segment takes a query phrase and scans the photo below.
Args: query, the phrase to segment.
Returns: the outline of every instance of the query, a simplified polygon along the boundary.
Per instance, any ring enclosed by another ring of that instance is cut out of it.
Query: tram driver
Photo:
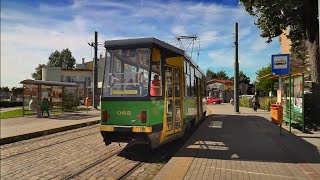
[[[151,81],[150,95],[153,96],[161,96],[161,83],[159,79],[159,75],[154,75],[154,78],[152,82]]]

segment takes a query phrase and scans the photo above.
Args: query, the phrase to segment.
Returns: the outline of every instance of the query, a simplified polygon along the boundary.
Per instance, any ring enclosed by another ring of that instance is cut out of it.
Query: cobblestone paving
[[[283,134],[281,139],[274,125],[261,119],[257,120],[255,116],[246,116],[239,118],[228,115],[218,115],[207,120],[202,128],[202,136],[198,136],[192,145],[186,148],[197,150],[196,155],[191,164],[184,178],[185,179],[255,179],[259,180],[264,179],[320,179],[320,174],[314,168],[313,162],[319,162],[319,156],[314,152],[314,159],[309,163],[293,148],[299,146],[299,141],[294,143],[294,147],[289,144],[288,134]],[[233,129],[228,128],[232,126],[238,127]],[[205,133],[210,131],[212,133]]]
[[[38,149],[57,144],[66,142],[72,140],[74,140],[74,138],[80,138],[87,135],[97,133],[99,125],[93,125],[95,126],[90,126],[78,129],[59,133],[59,135],[53,134],[38,138],[31,139],[26,141],[21,141],[16,143],[8,144],[1,146],[0,147],[1,153],[0,151],[1,157],[1,159],[4,159],[13,156],[29,152]]]
[[[270,122],[270,116],[269,112],[254,112],[250,109],[241,108],[240,114],[233,113],[233,107],[228,105],[224,104],[210,107],[214,114],[210,115],[188,141],[184,147],[167,163],[155,177],[156,180],[169,179],[184,179],[188,180],[203,179],[241,179],[245,180],[250,179],[259,180],[268,179],[312,179],[316,180],[320,179],[320,158],[317,146],[306,141],[294,135],[283,129],[281,136],[279,133],[279,128]]]
[[[121,149],[117,143],[106,147],[102,141],[102,138],[96,127],[88,127],[83,129],[70,132],[65,132],[61,134],[51,135],[48,137],[42,137],[40,138],[8,145],[1,147],[1,179],[49,179],[51,178],[60,179],[74,173],[96,161],[107,156],[112,152]]]
[[[141,153],[124,152],[124,155],[110,155],[114,152],[120,152],[126,145],[121,143],[121,147],[116,143],[106,146],[103,142],[97,125],[96,125],[59,133],[1,146],[1,179],[63,179],[79,172],[98,161],[101,162],[91,168],[87,169],[71,179],[118,179],[141,162],[143,163],[125,179],[152,179],[164,165],[166,161],[148,163],[147,158],[142,162],[136,156],[144,156],[144,152],[137,150]],[[135,157],[133,160],[129,157]],[[125,156],[126,153],[130,155]]]

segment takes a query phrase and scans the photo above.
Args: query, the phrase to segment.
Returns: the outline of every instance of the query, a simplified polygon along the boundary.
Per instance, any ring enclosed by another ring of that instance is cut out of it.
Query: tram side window
[[[162,96],[162,88],[161,73],[161,69],[160,60],[152,60],[151,78],[150,91],[150,95],[153,96]]]
[[[188,62],[186,61],[184,61],[184,64],[185,68],[184,66],[185,80],[185,95],[186,97],[190,97],[191,96],[190,85],[191,87],[190,80],[190,66]]]
[[[194,68],[190,66],[190,70],[191,82],[190,81],[191,85],[191,95],[192,97],[196,96],[195,91],[195,77]]]

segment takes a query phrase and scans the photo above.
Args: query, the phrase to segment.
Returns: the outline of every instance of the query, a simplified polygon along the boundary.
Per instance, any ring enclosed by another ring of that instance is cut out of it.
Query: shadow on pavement
[[[294,135],[283,129],[281,136],[279,133],[279,127],[262,117],[253,115],[236,115],[217,114],[209,116],[193,136],[189,140],[184,149],[175,154],[176,157],[191,157],[215,159],[232,160],[262,161],[269,162],[300,163],[320,163],[320,158],[317,147],[309,143],[301,138]]]

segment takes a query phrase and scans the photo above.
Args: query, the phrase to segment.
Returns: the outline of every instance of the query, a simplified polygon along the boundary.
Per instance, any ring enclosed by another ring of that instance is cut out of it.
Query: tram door
[[[182,83],[182,68],[168,65],[166,65],[165,68],[165,88],[166,94],[165,92],[166,100],[166,109],[167,131],[167,135],[169,135],[183,131],[182,130],[182,105],[183,101],[182,96],[182,87],[181,89]]]

